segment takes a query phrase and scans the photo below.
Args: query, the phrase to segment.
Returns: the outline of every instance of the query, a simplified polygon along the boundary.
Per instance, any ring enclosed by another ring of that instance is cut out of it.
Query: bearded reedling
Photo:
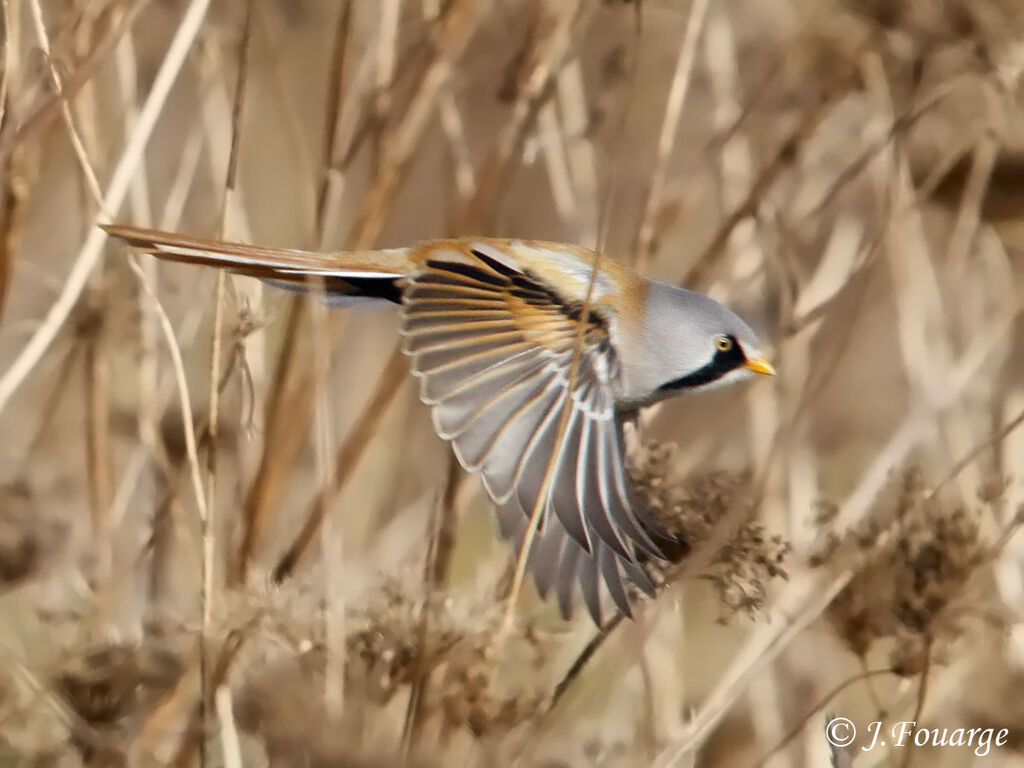
[[[474,238],[428,241],[410,247],[370,251],[322,253],[227,243],[123,226],[107,226],[105,231],[139,250],[166,260],[219,267],[293,290],[324,291],[328,304],[344,305],[367,299],[400,304],[402,342],[439,436],[450,442],[464,469],[479,475],[495,508],[502,536],[521,546],[540,493],[549,490],[527,565],[543,596],[554,587],[563,615],[570,615],[576,582],[592,617],[601,623],[601,580],[618,609],[630,616],[630,601],[622,576],[650,595],[655,588],[641,561],[685,552],[687,544],[667,535],[643,508],[630,487],[624,463],[622,415],[659,400],[737,382],[755,373],[774,375],[772,365],[760,354],[757,336],[739,316],[707,296],[645,278],[608,258],[601,258],[592,281],[595,253],[577,246],[539,241]],[[562,440],[557,440],[567,397],[571,404]],[[583,326],[579,361],[573,366],[581,322]]]

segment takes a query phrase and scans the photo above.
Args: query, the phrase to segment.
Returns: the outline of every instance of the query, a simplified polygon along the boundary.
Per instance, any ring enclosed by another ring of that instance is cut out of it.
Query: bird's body
[[[579,583],[591,614],[600,621],[600,580],[620,610],[631,612],[622,575],[648,593],[654,588],[640,562],[646,557],[663,557],[683,544],[665,536],[633,496],[625,470],[620,413],[682,392],[713,387],[772,368],[757,352],[757,337],[734,313],[703,295],[648,280],[626,267],[581,247],[540,241],[475,238],[430,241],[407,248],[329,254],[232,244],[126,227],[109,227],[107,231],[137,248],[166,259],[215,266],[291,288],[324,292],[330,302],[343,303],[356,296],[401,303],[403,343],[439,436],[450,441],[463,467],[480,475],[496,509],[503,536],[521,543],[536,505],[543,505],[543,516],[527,563],[542,594],[554,587],[564,614],[570,611],[575,583]]]

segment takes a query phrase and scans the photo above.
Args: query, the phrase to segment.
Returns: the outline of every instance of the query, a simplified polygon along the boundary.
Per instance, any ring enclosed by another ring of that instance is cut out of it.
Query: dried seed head
[[[976,511],[946,506],[938,498],[924,492],[923,474],[916,466],[903,471],[880,501],[871,528],[859,540],[869,559],[831,605],[827,615],[848,647],[857,655],[864,656],[879,638],[895,639],[891,662],[898,674],[916,675],[929,663],[941,662],[948,646],[961,632],[960,598],[972,574],[990,558],[981,540]]]
[[[790,551],[790,544],[777,535],[768,536],[760,524],[748,523],[740,528],[735,538],[719,553],[714,567],[705,576],[716,588],[723,611],[718,620],[724,623],[740,612],[753,616],[763,607],[767,597],[767,585],[775,578],[786,579],[785,560]]]
[[[548,655],[536,634],[531,631],[511,634],[502,641],[500,664],[496,663],[493,631],[487,629],[465,640],[450,653],[445,663],[436,705],[441,711],[445,729],[450,731],[466,729],[478,738],[507,732],[540,712],[547,700],[547,686],[543,685],[543,669]]]
[[[390,581],[384,584],[376,597],[352,619],[354,627],[346,640],[348,659],[346,671],[351,683],[361,689],[371,700],[381,703],[388,701],[400,687],[408,685],[420,675],[429,674],[443,659],[446,653],[462,639],[464,632],[456,627],[444,602],[431,601],[426,608],[396,582]],[[423,610],[428,611],[427,621],[423,621]]]
[[[39,509],[29,488],[23,482],[0,486],[0,592],[12,589],[32,579],[39,577],[67,540],[68,526],[65,522],[49,517]]]
[[[726,517],[738,511],[749,521],[754,512],[754,501],[751,494],[751,476],[749,472],[713,471],[695,475],[681,483],[668,480],[674,448],[671,444],[652,444],[639,451],[631,474],[635,488],[658,524],[670,534],[687,541],[690,551],[697,550],[710,539],[716,528]],[[752,521],[741,524],[734,537],[717,553],[712,566],[704,576],[716,589],[723,612],[721,620],[725,620],[740,612],[752,614],[763,606],[770,580],[786,577],[784,563],[791,547],[780,536],[767,534],[763,526]],[[670,578],[670,569],[653,562],[649,567],[659,571],[662,578]]]
[[[55,685],[70,706],[83,720],[96,727],[112,727],[124,717],[155,702],[175,685],[183,672],[183,666],[176,656],[162,649],[124,645],[106,645],[88,649],[69,660],[55,677]]]

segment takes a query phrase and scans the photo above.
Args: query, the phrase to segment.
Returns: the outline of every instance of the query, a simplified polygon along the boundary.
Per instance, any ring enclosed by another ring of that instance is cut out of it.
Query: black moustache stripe
[[[717,351],[712,361],[701,368],[687,375],[671,381],[659,387],[659,391],[695,388],[709,384],[744,365],[746,357],[735,341],[729,351]]]

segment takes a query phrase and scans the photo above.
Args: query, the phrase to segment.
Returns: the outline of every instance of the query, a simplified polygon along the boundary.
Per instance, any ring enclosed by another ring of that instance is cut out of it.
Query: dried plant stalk
[[[101,215],[108,216],[122,204],[164,103],[205,16],[210,0],[192,0],[154,82],[153,87],[144,105],[134,131],[127,143],[113,174],[101,207]],[[77,301],[101,255],[107,232],[94,227],[89,233],[64,284],[60,295],[48,312],[45,319],[0,380],[0,412],[5,407],[14,393],[26,379],[52,342]]]
[[[373,391],[373,395],[339,448],[328,488],[321,490],[308,505],[300,531],[277,563],[273,571],[273,580],[279,583],[290,577],[317,536],[330,505],[354,471],[360,457],[366,449],[386,410],[406,376],[406,360],[396,348],[389,357]]]

